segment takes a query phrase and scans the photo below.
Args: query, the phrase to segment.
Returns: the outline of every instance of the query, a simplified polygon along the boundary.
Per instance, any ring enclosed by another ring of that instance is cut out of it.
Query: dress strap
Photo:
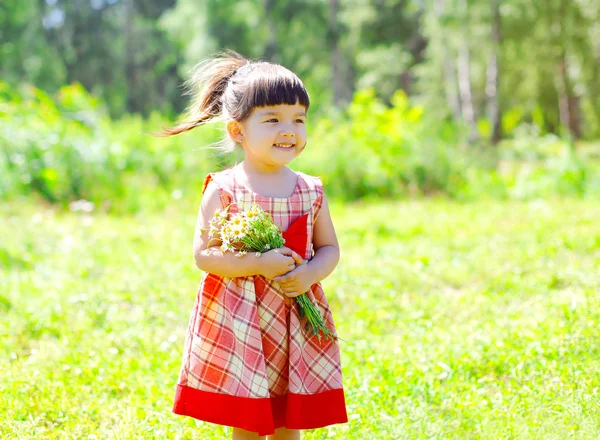
[[[204,180],[202,190],[202,194],[203,196],[210,181],[214,181],[218,189],[219,194],[223,209],[224,208],[231,204],[234,199],[233,193],[231,189],[230,185],[227,184],[228,180],[224,175],[223,172],[215,172],[207,174]]]
[[[304,182],[309,190],[309,194],[311,194],[312,201],[313,223],[317,218],[319,213],[322,206],[324,193],[321,177],[317,176],[308,175],[299,171],[298,173]]]

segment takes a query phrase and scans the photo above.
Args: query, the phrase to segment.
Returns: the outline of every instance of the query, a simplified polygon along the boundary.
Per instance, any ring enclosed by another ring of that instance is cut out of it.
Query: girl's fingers
[[[281,282],[284,284],[288,284],[295,281],[296,277],[294,275],[290,276],[288,275],[284,275],[284,276],[280,278],[280,282]]]
[[[296,252],[289,248],[285,247],[281,248],[279,248],[279,253],[280,253],[284,255],[292,257],[296,265],[298,265],[305,264],[305,260]]]
[[[294,258],[295,262],[297,265],[301,265],[305,263],[304,260],[298,253],[294,252],[293,251],[292,257]]]

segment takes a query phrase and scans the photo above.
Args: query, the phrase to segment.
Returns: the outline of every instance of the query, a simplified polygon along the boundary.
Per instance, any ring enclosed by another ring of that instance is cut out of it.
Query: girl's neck
[[[267,175],[273,177],[285,174],[287,170],[287,166],[271,166],[263,164],[256,164],[245,159],[238,165],[242,169],[246,175]]]
[[[275,198],[282,198],[287,199],[291,197],[295,194],[299,179],[299,175],[285,166],[279,166],[277,170],[266,171],[262,168],[258,170],[254,168],[248,167],[248,163],[245,168],[243,161],[234,172],[244,185],[253,192],[264,197]]]

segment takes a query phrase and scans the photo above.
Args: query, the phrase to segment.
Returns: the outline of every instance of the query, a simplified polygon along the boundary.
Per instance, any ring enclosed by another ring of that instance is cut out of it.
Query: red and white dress
[[[181,370],[176,389],[173,412],[216,424],[237,427],[263,435],[273,434],[275,428],[312,429],[348,421],[343,390],[339,347],[337,341],[308,335],[304,329],[305,319],[300,319],[298,306],[295,300],[286,297],[276,284],[262,276],[228,278],[204,273],[191,316],[185,343]],[[323,188],[319,178],[299,172],[293,194],[289,198],[261,196],[248,188],[232,168],[205,176],[202,193],[212,179],[217,185],[223,207],[232,204],[229,212],[233,214],[255,202],[272,215],[275,223],[283,230],[287,245],[307,260],[313,257],[313,226],[322,204]],[[320,283],[315,283],[307,293],[322,313],[331,332],[336,333],[332,315]]]

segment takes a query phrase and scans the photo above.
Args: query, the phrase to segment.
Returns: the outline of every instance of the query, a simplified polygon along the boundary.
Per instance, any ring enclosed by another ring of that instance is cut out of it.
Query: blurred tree
[[[491,46],[488,57],[487,66],[486,91],[487,99],[487,114],[492,126],[492,141],[495,145],[501,138],[501,117],[498,92],[500,81],[500,75],[499,56],[501,48],[501,23],[500,0],[490,0],[491,26],[490,32],[491,42]]]
[[[328,0],[328,24],[327,41],[331,59],[331,85],[333,92],[333,105],[340,106],[350,100],[351,96],[346,93],[348,89],[347,84],[343,81],[344,77],[343,75],[345,66],[343,55],[340,46],[341,26],[339,18],[340,10],[340,0]]]
[[[470,49],[469,44],[471,40],[469,31],[470,27],[467,23],[469,22],[469,6],[467,0],[459,0],[459,13],[456,15],[459,20],[467,25],[460,26],[460,34],[458,46],[458,54],[456,59],[458,74],[458,82],[460,98],[462,117],[469,127],[469,139],[474,142],[478,137],[476,125],[476,116],[473,101],[471,86],[471,70]]]
[[[594,0],[550,0],[543,2],[532,2],[521,0],[425,0],[422,17],[422,31],[428,43],[424,62],[415,67],[418,80],[417,90],[427,107],[439,111],[441,116],[452,115],[453,119],[464,122],[474,133],[475,122],[484,117],[489,122],[491,139],[496,142],[500,137],[503,111],[513,110],[524,120],[537,121],[545,131],[559,132],[561,126],[576,138],[585,132],[598,134],[597,118],[600,108],[599,91],[600,27],[598,23],[600,4]],[[439,108],[440,98],[446,105]]]
[[[178,51],[166,38],[165,34],[156,27],[155,22],[163,11],[174,5],[175,0],[79,0],[75,1],[59,0],[26,0],[17,2],[1,2],[0,7],[2,49],[1,66],[4,79],[13,82],[28,80],[52,92],[65,83],[79,82],[105,100],[113,116],[119,116],[126,112],[139,112],[145,114],[155,110],[168,114],[181,105],[178,87],[180,81],[175,68],[179,60]]]
[[[348,31],[342,36],[343,45],[353,56],[353,64],[356,71],[356,88],[361,89],[373,86],[388,103],[396,90],[402,89],[409,93],[414,93],[415,72],[412,68],[423,60],[424,50],[427,43],[419,26],[419,20],[424,11],[420,0],[366,0],[358,2],[351,0],[342,1],[341,20]]]
[[[577,1],[549,0],[543,3],[513,0],[515,13],[505,27],[508,46],[519,50],[519,60],[513,57],[505,62],[507,73],[504,77],[510,76],[512,95],[506,95],[506,99],[513,103],[519,99],[526,103],[527,111],[540,107],[543,117],[543,128],[549,131],[558,132],[562,126],[573,137],[580,137],[583,131],[582,106],[588,107],[587,124],[591,135],[594,129],[593,115],[598,115],[598,83],[600,79],[597,70],[599,49],[598,40],[594,33],[594,27],[598,33],[599,4],[593,0]]]
[[[331,50],[337,43],[329,28],[337,26],[328,15],[328,3],[324,0],[247,0],[242,2],[235,0],[207,0],[203,2],[192,0],[179,0],[176,6],[163,16],[160,24],[183,49],[185,62],[180,66],[180,74],[187,78],[187,72],[197,63],[217,51],[226,48],[235,50],[248,57],[268,59],[282,64],[290,68],[299,75],[318,98],[319,102],[329,101],[334,94],[332,90],[338,87],[343,91],[343,86],[327,87],[325,78],[331,78]],[[343,65],[343,58],[340,54],[338,66]],[[343,82],[347,77],[340,75]],[[351,92],[344,95],[349,99]]]
[[[65,83],[79,82],[107,103],[112,117],[135,111],[147,115],[154,110],[170,116],[181,111],[186,101],[179,88],[191,67],[220,48],[230,48],[253,58],[266,58],[287,66],[299,74],[308,87],[316,107],[330,104],[344,108],[356,90],[373,87],[388,105],[399,88],[437,117],[446,118],[465,127],[472,136],[498,141],[502,135],[511,136],[515,127],[524,122],[533,123],[543,132],[561,132],[576,137],[600,136],[600,1],[594,0],[373,0],[24,0],[0,2],[0,75],[13,85],[25,80],[51,92]]]
[[[44,4],[37,0],[22,0],[18,1],[0,1],[0,75],[3,80],[15,84],[25,80],[47,89],[55,90],[67,80],[67,73],[58,56],[58,52],[51,42],[47,41],[44,34],[44,28],[56,23],[64,23],[64,15],[58,12],[44,16]]]

